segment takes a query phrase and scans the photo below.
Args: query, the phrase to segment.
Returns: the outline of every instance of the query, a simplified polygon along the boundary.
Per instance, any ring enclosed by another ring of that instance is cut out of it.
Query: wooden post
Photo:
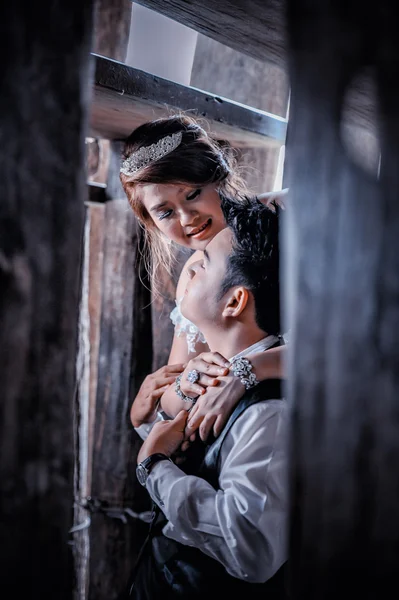
[[[95,0],[94,19],[94,32],[92,44],[92,51],[97,54],[123,63],[126,59],[128,46],[131,22],[132,4],[131,0]],[[98,137],[87,140],[87,156],[88,176],[89,180],[102,183],[106,183],[109,160],[109,141]]]
[[[135,458],[141,442],[130,423],[129,414],[131,402],[144,376],[151,371],[152,351],[150,294],[139,280],[138,261],[140,242],[140,231],[126,199],[119,180],[120,144],[111,144],[111,157],[105,204],[89,205],[86,223],[86,241],[81,310],[81,336],[80,351],[82,371],[79,381],[79,420],[80,424],[77,469],[77,508],[75,516],[75,538],[77,561],[77,599],[110,600],[118,598],[125,588],[140,545],[145,536],[147,525],[131,517],[130,511],[139,512],[150,508],[148,497],[144,489],[137,483],[135,475]],[[82,526],[90,521],[88,528]]]
[[[293,598],[332,600],[341,597],[371,599],[398,596],[399,530],[399,341],[399,183],[398,179],[399,141],[399,51],[394,2],[374,2],[371,13],[360,0],[348,0],[345,5],[307,0],[289,0],[289,14],[291,103],[286,162],[291,196],[288,211],[289,270],[287,275],[292,281],[291,323],[293,330],[288,387],[294,403],[292,439],[292,508],[291,561]],[[378,96],[382,155],[380,180],[365,173],[348,159],[340,138],[340,115],[345,88],[366,64],[375,67]]]
[[[114,146],[106,139],[91,138],[86,140],[88,178],[92,183],[86,208],[85,242],[83,259],[79,349],[76,447],[74,544],[76,584],[74,600],[110,600],[117,597],[125,586],[146,528],[141,522],[133,521],[126,509],[139,511],[148,508],[148,500],[135,478],[135,456],[140,443],[129,422],[129,408],[139,380],[137,369],[151,370],[151,342],[148,353],[141,345],[143,329],[137,321],[141,318],[151,333],[151,316],[149,308],[143,317],[140,307],[149,303],[149,299],[136,298],[142,292],[135,266],[139,243],[139,232],[119,181],[120,145]],[[95,9],[93,52],[120,62],[125,60],[130,28],[132,3],[128,0],[96,0]]]
[[[55,3],[48,0],[33,4],[17,0],[0,4],[1,67],[0,100],[0,201],[0,373],[2,405],[0,419],[1,538],[2,593],[6,596],[64,600],[72,598],[72,560],[68,544],[73,505],[73,407],[78,311],[78,288],[84,213],[84,142],[89,84],[89,57],[92,20],[92,5],[90,1],[75,3],[65,0]]]

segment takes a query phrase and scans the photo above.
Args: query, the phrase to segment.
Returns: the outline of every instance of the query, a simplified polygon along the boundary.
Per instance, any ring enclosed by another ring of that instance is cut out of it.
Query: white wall
[[[172,81],[186,85],[190,84],[191,73],[198,34],[189,28],[133,2],[129,42],[126,60],[126,64]]]

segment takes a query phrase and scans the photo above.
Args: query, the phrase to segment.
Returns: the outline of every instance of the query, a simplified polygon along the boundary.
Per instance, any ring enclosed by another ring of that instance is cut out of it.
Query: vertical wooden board
[[[73,542],[75,566],[75,600],[83,600],[87,598],[89,582],[90,534],[90,512],[87,507],[87,499],[91,494],[92,466],[97,386],[101,315],[104,225],[105,205],[87,202],[86,207],[85,232],[83,247],[78,349],[77,368],[77,395],[75,407],[76,438],[75,453],[75,506]]]
[[[103,281],[102,277],[104,254],[105,216],[105,206],[88,203],[87,210],[90,216],[89,249],[88,296],[88,306],[90,327],[89,332],[90,350],[89,359],[90,371],[89,390],[88,413],[88,444],[87,495],[91,495],[92,464],[93,456],[95,418],[96,410],[96,402],[98,379],[98,371],[101,325],[101,315],[103,291]]]
[[[129,39],[131,22],[132,0],[95,0],[94,21],[94,29],[92,43],[92,52],[125,63]],[[86,138],[87,172],[88,180],[100,183],[106,183],[110,157],[109,140],[97,138]]]
[[[73,506],[73,404],[78,314],[79,269],[84,215],[84,141],[88,97],[89,51],[92,14],[89,0],[76,5],[66,1],[31,4],[17,0],[0,5],[1,72],[0,95],[0,199],[0,333],[1,413],[0,419],[1,539],[2,590],[6,596],[67,599],[72,597],[71,553],[68,542]],[[51,19],[51,27],[43,26]]]
[[[93,52],[118,61],[124,62],[126,58],[129,36],[131,20],[132,4],[132,0],[95,0],[94,25],[93,48]]]
[[[102,184],[106,184],[108,175],[110,147],[110,141],[104,139],[88,137],[86,140],[86,160],[87,178],[88,182],[92,182]]]
[[[138,281],[137,262],[139,235],[137,224],[119,183],[119,144],[111,147],[111,163],[107,188],[109,199],[105,206],[105,219],[100,344],[99,353],[92,482],[91,491],[92,505],[101,509],[93,512],[90,533],[90,569],[89,598],[109,600],[116,599],[124,589],[147,526],[133,519],[125,512],[126,507],[136,511],[148,508],[148,496],[137,482],[135,474],[136,454],[141,443],[130,423],[129,414],[134,383],[142,376],[137,370],[145,355],[140,329],[135,329],[138,320],[143,320],[141,298],[142,284]],[[151,315],[148,308],[145,319]],[[146,329],[151,329],[151,319]]]
[[[398,595],[399,476],[397,466],[399,462],[399,348],[397,341],[399,314],[399,258],[398,106],[399,51],[392,3],[374,4],[372,24],[362,2],[349,0],[344,10],[337,5],[298,0],[289,3],[290,75],[292,88],[286,162],[291,195],[289,200],[288,277],[292,280],[292,340],[288,389],[293,402],[292,455],[291,561],[293,598],[334,599],[341,596],[372,599]],[[382,150],[381,177],[379,181],[349,162],[340,138],[340,111],[346,86],[366,63],[375,66],[380,104]]]
[[[131,442],[131,431],[128,424],[130,361],[132,329],[133,265],[133,241],[136,237],[132,215],[127,212],[127,204],[122,200],[114,199],[105,204],[104,258],[103,263],[103,287],[96,409],[92,483],[91,495],[96,504],[118,508],[122,514],[126,499],[132,494],[134,472]],[[90,533],[90,572],[89,599],[116,598],[121,589],[121,573],[127,556],[133,556],[132,542],[135,533],[130,520],[125,525],[121,519],[108,517],[103,513],[93,513]]]

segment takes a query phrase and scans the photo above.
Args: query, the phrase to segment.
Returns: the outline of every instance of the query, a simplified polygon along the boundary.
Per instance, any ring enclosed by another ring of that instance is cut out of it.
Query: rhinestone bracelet
[[[198,397],[198,396],[194,397],[190,397],[185,395],[182,391],[180,387],[181,379],[183,374],[180,374],[180,375],[176,377],[175,384],[175,391],[178,396],[185,402],[195,403]]]
[[[260,383],[252,371],[253,367],[249,360],[245,358],[239,357],[231,361],[231,370],[234,375],[240,379],[241,383],[245,386],[246,390],[248,390]]]

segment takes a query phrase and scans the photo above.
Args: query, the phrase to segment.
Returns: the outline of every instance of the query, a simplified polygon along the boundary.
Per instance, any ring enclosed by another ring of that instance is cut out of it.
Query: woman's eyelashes
[[[173,212],[172,208],[167,210],[161,211],[158,214],[158,220],[162,220],[171,216]],[[193,200],[199,196],[201,192],[201,188],[198,188],[185,197],[187,201],[189,201]]]
[[[158,216],[159,220],[162,220],[169,217],[172,213],[173,211],[170,209],[167,210],[159,213],[158,212]]]
[[[199,188],[198,188],[188,195],[187,195],[186,199],[189,201],[195,199],[201,193],[201,189]]]

